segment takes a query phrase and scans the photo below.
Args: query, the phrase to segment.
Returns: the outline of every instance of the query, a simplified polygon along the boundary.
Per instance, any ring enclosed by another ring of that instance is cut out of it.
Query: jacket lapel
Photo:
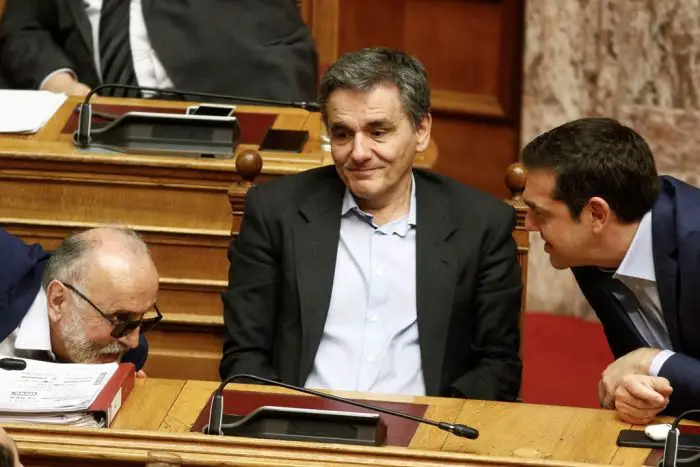
[[[678,263],[672,258],[677,257],[677,251],[674,208],[669,195],[662,191],[652,211],[652,229],[653,255],[658,294],[669,336],[674,350],[678,352],[682,350],[678,319],[678,292],[677,288],[678,276]]]
[[[311,371],[316,353],[320,344],[331,298],[340,230],[342,199],[345,187],[341,180],[336,176],[332,184],[317,192],[299,210],[300,218],[294,228],[294,251],[301,316],[302,345],[299,372],[299,384],[303,384]]]
[[[416,185],[416,299],[422,366],[427,395],[437,395],[441,384],[441,375],[452,307],[454,291],[455,252],[452,251],[447,240],[458,228],[449,213],[449,201],[433,188],[416,171],[415,175]]]
[[[92,36],[92,27],[85,11],[84,1],[80,0],[69,0],[67,3],[70,10],[74,18],[76,26],[84,43],[91,56],[94,52]]]
[[[144,17],[144,20],[147,21],[150,13],[150,11],[154,4],[154,0],[142,0],[142,13]]]
[[[678,323],[677,286],[677,263],[663,254],[658,254],[654,251],[654,262],[658,294],[665,321],[671,341],[674,350],[679,351],[682,349]]]

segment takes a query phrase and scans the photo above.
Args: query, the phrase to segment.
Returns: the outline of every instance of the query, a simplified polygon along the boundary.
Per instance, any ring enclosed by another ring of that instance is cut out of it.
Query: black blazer
[[[416,228],[417,310],[420,345],[426,391],[431,396],[452,396],[496,400],[515,400],[520,387],[522,366],[519,356],[519,324],[522,284],[512,233],[515,218],[513,209],[499,200],[436,174],[416,170],[417,223]],[[301,386],[310,374],[322,335],[331,297],[341,218],[340,212],[345,187],[332,166],[312,170],[266,183],[249,191],[240,233],[229,248],[229,287],[223,295],[227,333],[220,369],[221,377],[239,373],[250,373]]]
[[[314,100],[317,70],[317,57],[314,43],[308,28],[303,24],[294,0],[143,0],[142,8],[151,44],[176,88],[189,90],[278,99]],[[81,81],[92,87],[100,84],[94,63],[91,27],[82,0],[8,0],[3,18],[0,22],[0,67],[9,84],[17,88],[37,89],[44,78],[56,69],[69,68],[75,71]]]
[[[673,178],[660,176],[661,192],[652,209],[652,233],[654,265],[660,302],[673,349],[677,353],[663,365],[660,375],[669,379],[673,388],[667,412],[674,413],[700,407],[700,295],[697,290],[700,285],[700,190]],[[614,283],[609,275],[594,267],[572,268],[579,286],[603,325],[608,342],[616,359],[638,348],[647,346],[618,299],[613,294]]]
[[[26,245],[23,241],[0,228],[0,342],[4,340],[17,328],[28,311],[41,286],[41,280],[43,272],[50,254],[44,251],[40,245]],[[148,352],[148,342],[141,334],[138,348],[129,350],[121,361],[134,363],[137,370],[142,368],[147,358]]]

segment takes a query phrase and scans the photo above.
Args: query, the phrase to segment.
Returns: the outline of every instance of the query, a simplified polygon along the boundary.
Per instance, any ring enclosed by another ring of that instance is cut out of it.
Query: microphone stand
[[[700,409],[692,409],[684,412],[677,416],[672,423],[665,442],[662,460],[658,465],[661,467],[675,467],[679,464],[684,464],[698,461],[700,458],[700,454],[696,454],[687,458],[679,458],[678,455],[680,433],[678,427],[681,421],[689,415],[700,413]]]
[[[439,422],[407,414],[334,395],[292,385],[286,383],[248,374],[235,374],[224,379],[213,395],[211,405],[208,434],[223,434],[221,430],[223,414],[223,391],[227,384],[238,379],[249,379],[262,382],[300,392],[374,411],[427,424],[456,435],[462,437],[470,439],[478,439],[479,433],[477,429],[461,424],[452,424],[444,422]]]
[[[209,98],[246,103],[299,108],[313,112],[320,111],[320,106],[317,102],[276,100],[272,99],[237,96],[223,94],[182,90],[171,88],[164,89],[153,87],[129,85],[112,83],[106,83],[97,86],[90,90],[80,105],[76,142],[79,147],[86,148],[90,145],[90,135],[92,115],[90,100],[99,91],[105,89],[122,89],[142,91],[150,91],[161,94],[172,94],[180,96],[188,96]]]

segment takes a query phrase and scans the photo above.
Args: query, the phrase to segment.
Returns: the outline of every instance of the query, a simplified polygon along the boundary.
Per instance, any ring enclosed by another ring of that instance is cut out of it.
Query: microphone
[[[188,96],[201,97],[256,104],[299,108],[313,112],[320,111],[320,106],[317,102],[297,101],[291,101],[229,95],[213,93],[182,90],[171,88],[165,89],[161,88],[110,83],[106,83],[97,86],[90,90],[84,99],[80,107],[76,140],[79,147],[86,148],[90,143],[90,137],[92,114],[90,101],[93,95],[103,89],[122,89],[142,91],[150,91],[162,94],[171,94],[183,97]]]
[[[686,458],[679,458],[678,453],[680,441],[679,423],[689,415],[698,414],[700,413],[700,409],[692,409],[684,412],[677,416],[672,423],[665,442],[662,460],[658,465],[661,467],[675,467],[679,464],[684,464],[698,461],[700,458],[700,454],[696,454]]]
[[[478,439],[479,433],[477,429],[461,424],[452,424],[444,422],[438,422],[361,402],[305,388],[300,387],[269,379],[249,374],[235,374],[224,379],[212,397],[210,413],[208,434],[214,434],[223,435],[221,430],[223,415],[223,391],[226,385],[231,382],[238,379],[250,379],[267,383],[271,385],[283,387],[295,391],[300,392],[378,412],[403,418],[430,425],[453,434],[460,437],[471,439]]]
[[[10,371],[16,370],[18,371],[23,370],[27,367],[26,361],[16,358],[4,357],[6,358],[0,358],[0,369]]]

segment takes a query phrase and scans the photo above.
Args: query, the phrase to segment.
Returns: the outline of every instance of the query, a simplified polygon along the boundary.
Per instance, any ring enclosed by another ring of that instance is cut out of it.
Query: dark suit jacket
[[[317,70],[317,55],[310,31],[302,22],[294,0],[182,0],[142,0],[143,13],[152,46],[176,88],[188,90],[277,99],[314,100]],[[0,68],[13,87],[36,89],[45,77],[57,69],[70,68],[77,73],[79,80],[91,87],[100,84],[94,63],[91,27],[82,0],[8,0],[5,13],[0,23]]]
[[[675,413],[700,406],[700,294],[698,290],[700,283],[700,190],[673,178],[664,176],[661,180],[660,196],[652,208],[652,229],[653,255],[659,298],[674,351],[678,352],[663,365],[660,375],[670,380],[673,390],[667,412]],[[602,323],[609,344],[616,359],[638,348],[647,346],[620,303],[612,293],[612,281],[609,275],[594,267],[572,268],[581,289]]]
[[[11,235],[4,230],[0,228],[0,256],[2,260],[0,268],[0,342],[4,340],[17,328],[28,311],[41,286],[41,278],[50,254],[46,252],[37,244],[28,246],[18,238]],[[126,353],[122,361],[134,363],[138,371],[144,364],[148,354],[148,344],[143,334],[140,338],[140,346]]]
[[[512,233],[515,218],[513,210],[501,201],[437,175],[417,170],[415,174],[417,206],[416,264],[417,311],[420,349],[427,395],[514,401],[519,391],[522,365],[519,356],[519,320],[522,284]],[[324,167],[270,182],[249,190],[240,235],[230,246],[229,257],[231,263],[228,289],[223,295],[227,333],[220,370],[221,378],[240,373],[250,373],[302,386],[311,372],[321,339],[330,302],[339,237],[342,200],[345,188],[333,167]]]

